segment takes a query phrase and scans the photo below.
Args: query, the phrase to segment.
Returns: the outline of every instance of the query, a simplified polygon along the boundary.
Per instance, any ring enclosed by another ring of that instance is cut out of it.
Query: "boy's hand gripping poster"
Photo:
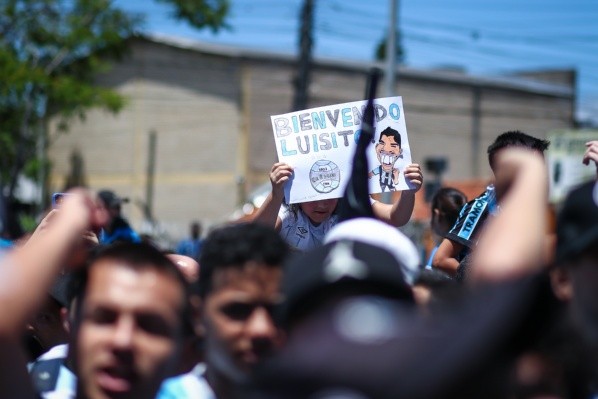
[[[351,174],[353,156],[361,129],[362,117],[367,101],[359,101],[315,108],[278,115],[270,116],[279,160],[290,165],[295,173],[285,187],[285,199],[288,204],[342,197]],[[369,181],[369,193],[376,193],[411,189],[404,176],[404,168],[411,163],[411,155],[401,97],[390,97],[375,99],[375,133],[372,145],[368,147]]]

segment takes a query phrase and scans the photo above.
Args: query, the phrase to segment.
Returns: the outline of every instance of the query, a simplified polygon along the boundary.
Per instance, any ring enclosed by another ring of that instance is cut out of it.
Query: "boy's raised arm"
[[[405,177],[414,187],[413,189],[402,191],[399,200],[392,204],[386,204],[379,202],[375,202],[372,206],[374,214],[378,219],[397,227],[403,226],[409,222],[414,208],[415,200],[415,193],[420,189],[423,182],[423,175],[420,166],[417,164],[409,164],[405,170]]]
[[[293,171],[291,167],[285,163],[278,162],[273,165],[269,175],[272,189],[265,201],[256,212],[252,220],[255,222],[267,225],[280,230],[280,220],[278,216],[284,197],[284,185],[291,178]]]

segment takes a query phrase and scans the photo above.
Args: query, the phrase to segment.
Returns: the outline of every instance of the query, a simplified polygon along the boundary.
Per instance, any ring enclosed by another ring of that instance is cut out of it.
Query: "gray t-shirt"
[[[317,247],[323,244],[324,236],[337,224],[338,220],[337,215],[333,215],[318,226],[314,226],[306,215],[299,209],[296,216],[286,207],[282,207],[279,217],[282,221],[280,233],[283,239],[292,247],[301,251],[307,251]]]

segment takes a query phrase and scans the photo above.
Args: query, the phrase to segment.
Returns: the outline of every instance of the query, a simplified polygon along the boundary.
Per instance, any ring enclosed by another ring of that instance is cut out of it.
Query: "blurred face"
[[[300,207],[303,212],[310,220],[316,226],[328,219],[332,214],[336,208],[339,199],[327,199],[325,200],[321,200],[301,203]]]
[[[377,143],[375,148],[378,159],[383,170],[387,172],[392,172],[395,163],[401,154],[402,151],[399,145],[392,136],[381,135],[378,143]]]
[[[62,322],[61,311],[61,306],[54,300],[50,297],[47,297],[42,306],[28,325],[26,334],[39,343],[44,352],[57,345],[68,342],[68,334]]]
[[[245,378],[261,360],[282,345],[282,334],[273,321],[272,308],[280,302],[279,287],[282,270],[255,263],[245,265],[244,269],[227,268],[217,271],[213,277],[213,288],[204,301],[203,323],[205,328],[206,358],[208,370],[212,370],[233,380]]]
[[[162,380],[174,370],[181,342],[182,325],[181,318],[184,297],[180,283],[174,278],[156,270],[134,270],[108,259],[97,261],[91,269],[86,293],[82,303],[81,318],[76,337],[76,357],[79,386],[87,398],[154,398]]]

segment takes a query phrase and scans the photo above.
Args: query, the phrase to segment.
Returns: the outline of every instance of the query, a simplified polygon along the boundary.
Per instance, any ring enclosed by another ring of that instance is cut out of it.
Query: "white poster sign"
[[[553,132],[547,136],[551,143],[547,151],[547,161],[549,166],[550,186],[550,199],[552,203],[557,203],[561,202],[569,191],[577,185],[585,181],[595,178],[596,170],[593,164],[587,166],[582,163],[583,156],[587,148],[585,144],[590,141],[594,140],[598,140],[598,131],[594,130],[580,130],[578,131],[559,131]]]
[[[285,198],[288,203],[295,203],[342,197],[351,174],[353,157],[361,129],[362,118],[367,101],[356,101],[347,103],[315,108],[278,115],[271,116],[272,125],[279,161],[291,165],[294,170],[293,177],[285,187]],[[412,162],[401,96],[375,99],[375,133],[373,143],[368,149],[370,193],[376,193],[409,189],[409,185],[404,176],[404,168]]]

